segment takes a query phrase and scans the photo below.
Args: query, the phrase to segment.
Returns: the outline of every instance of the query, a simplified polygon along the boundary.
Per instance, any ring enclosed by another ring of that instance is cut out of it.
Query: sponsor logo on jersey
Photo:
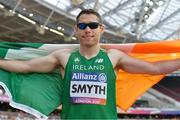
[[[95,63],[103,63],[104,59],[103,58],[99,58],[95,60]]]
[[[77,72],[73,72],[71,78],[71,80],[77,80],[80,81],[78,80],[84,81],[88,81],[86,80],[90,81],[105,82],[107,81],[107,77],[105,73],[89,73]]]
[[[80,62],[79,58],[77,56],[74,60],[75,64],[76,63]]]

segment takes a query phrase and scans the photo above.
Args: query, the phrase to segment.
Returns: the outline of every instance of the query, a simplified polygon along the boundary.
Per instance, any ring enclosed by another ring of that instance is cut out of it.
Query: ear
[[[103,24],[100,26],[101,34],[103,34],[105,30],[105,26]]]
[[[77,38],[77,31],[78,29],[76,24],[74,27],[74,34]]]

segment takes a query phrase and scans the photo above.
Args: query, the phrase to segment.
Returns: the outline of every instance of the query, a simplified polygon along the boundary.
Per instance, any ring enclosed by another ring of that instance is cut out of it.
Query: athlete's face
[[[90,47],[98,44],[100,40],[101,35],[104,31],[104,26],[101,24],[100,24],[98,19],[96,15],[90,14],[82,14],[79,18],[78,24],[76,25],[75,29],[75,33],[77,37],[78,38],[81,45],[84,46]]]

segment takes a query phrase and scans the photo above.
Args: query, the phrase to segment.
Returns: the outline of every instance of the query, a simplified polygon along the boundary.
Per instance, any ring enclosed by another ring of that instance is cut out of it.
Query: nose
[[[89,26],[88,25],[85,29],[85,31],[91,31],[91,30]]]

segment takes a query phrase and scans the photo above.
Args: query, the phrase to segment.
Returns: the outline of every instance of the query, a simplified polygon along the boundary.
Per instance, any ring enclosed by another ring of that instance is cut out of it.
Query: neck
[[[82,55],[86,58],[89,59],[95,56],[99,53],[100,47],[101,46],[98,45],[89,47],[85,46],[80,46],[80,47],[79,51],[81,55]]]

